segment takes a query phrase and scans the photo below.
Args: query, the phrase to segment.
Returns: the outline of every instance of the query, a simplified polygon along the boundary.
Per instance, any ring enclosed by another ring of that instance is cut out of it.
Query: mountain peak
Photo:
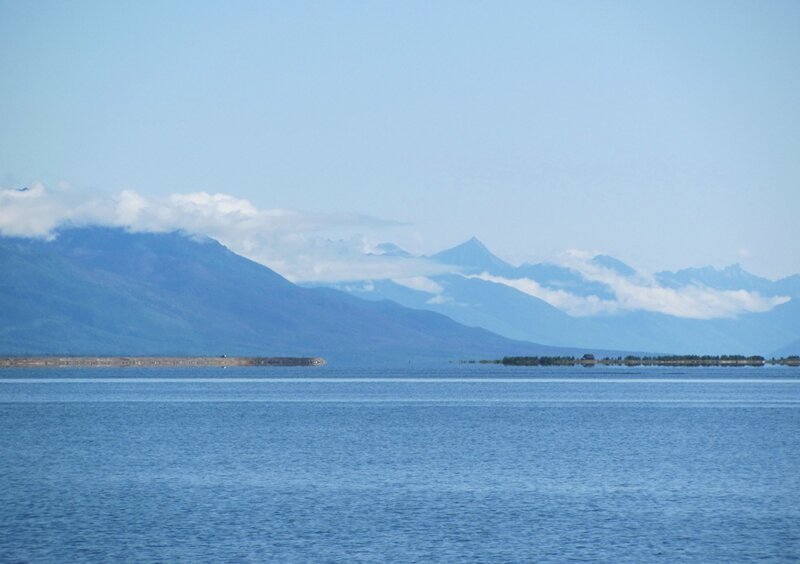
[[[377,245],[374,250],[374,254],[382,256],[398,257],[407,258],[413,256],[401,247],[393,243],[385,242]]]
[[[474,252],[478,252],[482,253],[486,255],[494,256],[485,244],[476,237],[472,236],[471,238],[464,242],[458,245],[450,250],[459,249],[468,249]]]
[[[451,248],[451,249],[440,252],[439,254],[459,249],[466,250],[472,250],[477,251],[491,255],[491,252],[485,244],[476,237],[472,236],[471,238],[456,246]]]
[[[633,276],[636,272],[633,268],[619,260],[609,255],[604,255],[600,254],[595,256],[591,260],[591,262],[598,266],[611,270],[623,276]]]
[[[678,287],[691,284],[697,284],[721,290],[744,290],[761,292],[765,295],[774,295],[776,291],[773,281],[748,273],[739,263],[735,263],[722,268],[711,266],[688,268],[672,272],[668,271],[657,273],[656,276],[660,283],[673,287]]]
[[[480,240],[473,236],[468,240],[454,247],[435,254],[431,258],[439,262],[460,267],[467,273],[475,273],[488,272],[494,274],[502,274],[512,269],[512,266],[494,255]]]

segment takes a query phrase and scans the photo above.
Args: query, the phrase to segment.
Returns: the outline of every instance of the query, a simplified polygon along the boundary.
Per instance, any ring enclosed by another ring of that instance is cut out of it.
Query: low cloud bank
[[[294,281],[325,282],[386,278],[407,279],[444,272],[447,268],[424,259],[408,259],[368,254],[372,247],[365,235],[404,224],[359,214],[338,213],[324,214],[282,209],[260,209],[249,201],[226,194],[203,192],[171,195],[164,198],[149,198],[131,190],[112,195],[87,194],[66,189],[50,190],[38,182],[24,190],[0,188],[0,235],[52,239],[60,228],[94,225],[120,227],[135,232],[166,232],[179,230],[190,234],[208,236],[218,240],[235,252],[265,265]]]
[[[632,276],[624,276],[613,270],[601,267],[577,253],[568,253],[568,264],[588,280],[604,284],[613,292],[621,309],[652,311],[680,317],[703,319],[734,317],[743,313],[755,313],[767,311],[790,300],[788,296],[762,296],[759,292],[743,290],[721,290],[693,283],[676,289],[662,286],[651,276],[639,274]]]
[[[743,290],[721,290],[693,284],[677,288],[664,287],[657,283],[654,278],[637,273],[631,276],[626,276],[592,262],[593,253],[571,251],[565,255],[563,265],[579,272],[586,281],[602,283],[614,294],[614,299],[602,299],[595,295],[581,296],[559,289],[548,288],[529,278],[510,279],[484,273],[473,277],[492,282],[503,284],[540,299],[573,316],[588,316],[600,314],[612,314],[630,311],[642,311],[660,313],[683,318],[701,319],[732,318],[744,313],[766,312],[779,305],[788,302],[791,298],[784,296],[762,296],[759,292]]]
[[[585,296],[576,295],[564,290],[550,288],[542,285],[535,280],[528,278],[511,279],[486,273],[478,275],[470,275],[469,278],[475,278],[508,286],[527,294],[538,298],[559,309],[573,316],[588,316],[603,313],[613,313],[620,310],[619,304],[614,300],[604,300],[595,295]]]
[[[221,193],[172,194],[164,198],[150,198],[130,190],[111,195],[88,194],[65,188],[48,189],[38,182],[25,189],[0,188],[0,235],[53,239],[59,228],[95,225],[120,227],[136,232],[165,232],[178,230],[194,235],[208,236],[218,240],[235,252],[267,266],[296,282],[335,282],[391,280],[406,287],[430,294],[429,303],[462,305],[431,277],[454,271],[454,267],[423,258],[375,254],[376,247],[367,238],[387,229],[401,227],[400,223],[358,214],[311,213],[294,210],[259,208],[247,200]],[[562,265],[579,273],[584,280],[606,285],[614,299],[577,295],[562,289],[550,288],[531,278],[508,278],[485,273],[471,277],[508,286],[540,299],[573,316],[586,316],[633,311],[655,312],[684,318],[705,319],[733,317],[743,313],[767,311],[791,299],[783,296],[765,296],[747,290],[719,290],[699,285],[670,288],[659,285],[655,279],[639,273],[626,275],[593,261],[594,253],[569,251],[562,258]]]

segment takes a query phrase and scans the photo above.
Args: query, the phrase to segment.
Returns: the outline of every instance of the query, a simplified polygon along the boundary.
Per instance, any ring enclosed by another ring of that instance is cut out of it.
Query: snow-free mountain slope
[[[496,357],[508,354],[561,354],[572,352],[502,338],[483,329],[465,327],[437,313],[407,309],[389,301],[368,302],[332,289],[298,287],[268,268],[237,255],[211,239],[198,240],[179,234],[129,233],[119,229],[91,228],[63,231],[54,242],[0,237],[0,354],[211,354],[320,355],[336,362],[404,362],[421,360]]]

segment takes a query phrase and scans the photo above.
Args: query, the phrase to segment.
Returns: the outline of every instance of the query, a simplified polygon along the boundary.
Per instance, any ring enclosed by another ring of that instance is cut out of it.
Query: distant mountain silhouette
[[[800,339],[798,339],[773,351],[769,356],[777,358],[787,357],[793,355],[800,355]]]
[[[796,274],[776,281],[774,286],[778,293],[796,297],[800,297],[800,274]]]
[[[585,279],[577,270],[549,263],[539,263],[533,264],[525,263],[507,273],[510,278],[525,278],[534,280],[543,286],[558,290],[562,290],[578,296],[596,296],[603,299],[613,299],[613,294],[607,286],[601,283]]]
[[[486,246],[477,238],[473,237],[467,241],[455,247],[440,252],[430,257],[433,261],[460,267],[461,271],[468,274],[478,274],[486,272],[502,275],[502,273],[513,271],[514,267],[492,254]]]
[[[646,311],[627,311],[580,317],[570,316],[538,297],[498,282],[502,279],[526,283],[533,281],[544,291],[556,292],[596,301],[616,299],[613,288],[603,283],[585,278],[578,270],[548,263],[512,265],[495,256],[475,237],[460,245],[428,257],[432,261],[452,266],[456,272],[430,277],[443,290],[436,294],[411,289],[389,280],[341,284],[336,287],[367,299],[389,299],[408,307],[436,311],[466,325],[485,328],[510,338],[534,341],[551,345],[661,352],[666,353],[721,354],[735,353],[765,354],[784,346],[796,346],[800,335],[800,275],[791,276],[775,282],[752,275],[736,264],[721,270],[709,267],[657,273],[656,279],[663,287],[677,289],[689,286],[703,286],[719,290],[745,290],[766,296],[790,296],[792,300],[767,312],[742,314],[735,318],[693,319]],[[628,265],[609,255],[596,255],[589,262],[624,277],[633,278],[637,272]],[[492,280],[475,278],[485,273],[496,278]]]
[[[619,260],[608,255],[596,255],[591,260],[592,263],[598,266],[614,271],[614,272],[623,276],[632,276],[637,273],[633,268]]]
[[[776,282],[747,273],[739,264],[734,264],[722,269],[717,269],[713,267],[692,268],[684,269],[674,272],[661,272],[656,274],[657,280],[663,285],[676,288],[692,284],[723,290],[741,290],[756,291],[769,294],[777,290]]]
[[[63,231],[53,242],[0,237],[0,354],[180,354],[321,355],[333,361],[356,363],[384,363],[467,358],[492,358],[512,354],[565,354],[581,352],[510,340],[483,329],[465,327],[438,313],[408,309],[388,300],[370,302],[327,288],[299,288],[270,269],[241,257],[211,239],[197,239],[178,234],[132,234],[119,229],[89,228]]]
[[[375,247],[376,254],[383,256],[397,257],[410,258],[412,255],[402,248],[395,244],[391,243],[381,243]]]

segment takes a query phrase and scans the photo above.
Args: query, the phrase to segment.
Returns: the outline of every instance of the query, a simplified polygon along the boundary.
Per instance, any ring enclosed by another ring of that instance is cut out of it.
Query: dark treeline
[[[546,366],[569,365],[573,365],[580,362],[576,357],[551,357],[547,356],[537,357],[522,357],[505,357],[499,362],[504,365],[515,366]]]
[[[586,354],[579,358],[572,356],[511,356],[498,360],[465,361],[469,363],[498,364],[509,366],[571,366],[580,365],[589,366],[598,365],[655,366],[754,366],[773,365],[800,366],[800,356],[794,355],[788,357],[767,359],[758,355],[673,355],[639,356],[632,355],[613,357],[607,357],[596,359],[592,354]]]

